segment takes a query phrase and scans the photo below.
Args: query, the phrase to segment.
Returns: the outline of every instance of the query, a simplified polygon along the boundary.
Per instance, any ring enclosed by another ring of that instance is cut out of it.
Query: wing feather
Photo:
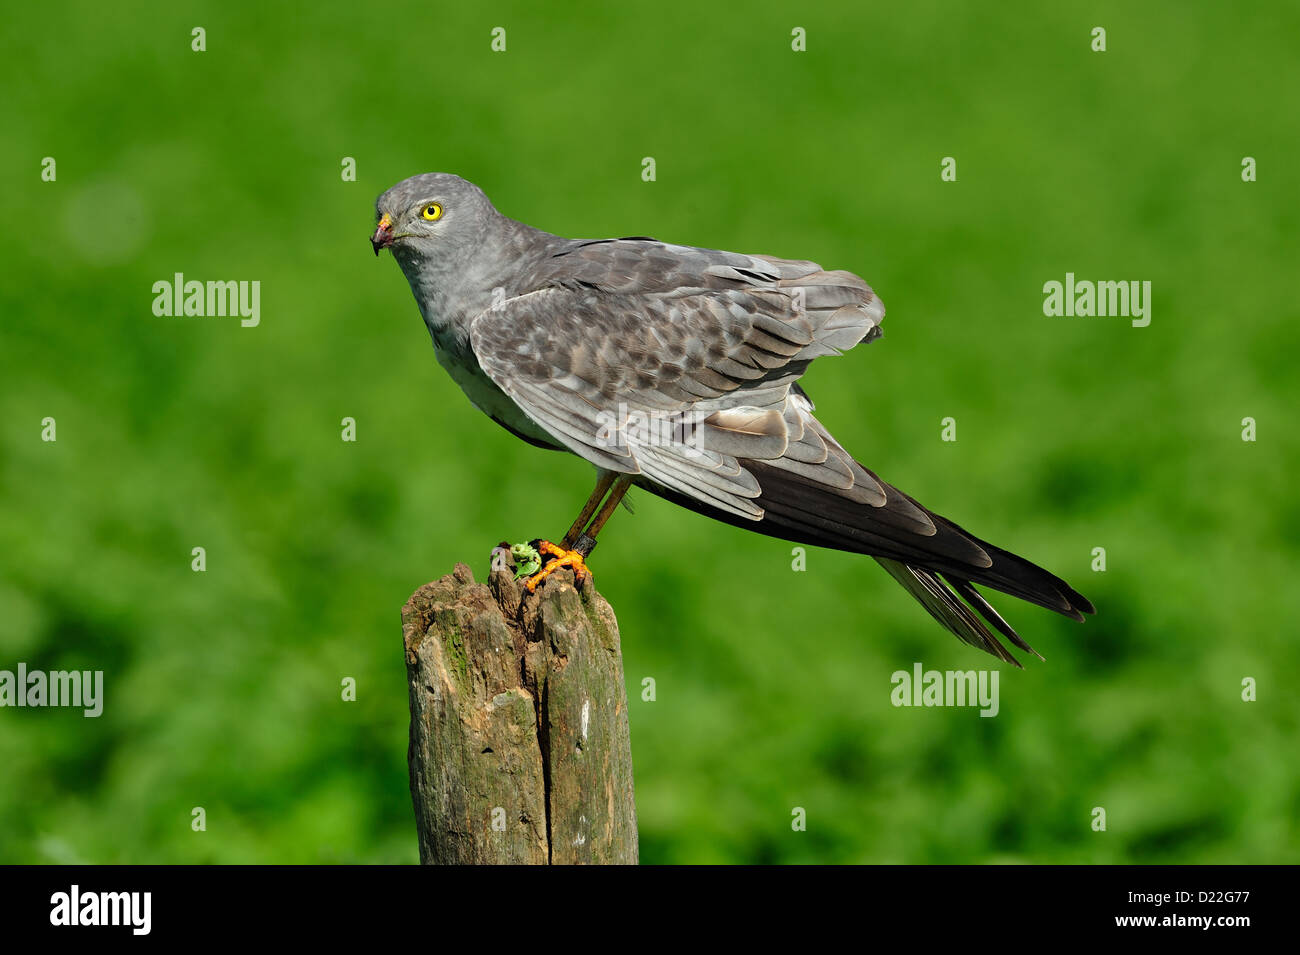
[[[789,466],[807,478],[848,491],[861,480],[868,498],[884,500],[873,479],[861,472],[800,406],[793,404],[791,387],[814,357],[842,352],[877,331],[884,309],[864,281],[847,273],[825,273],[815,265],[663,245],[646,239],[578,244],[531,280],[536,289],[503,301],[479,315],[471,325],[471,345],[482,370],[537,425],[575,453],[604,468],[644,476],[726,512],[753,520],[761,519],[758,481],[738,460],[782,461],[793,443]]]

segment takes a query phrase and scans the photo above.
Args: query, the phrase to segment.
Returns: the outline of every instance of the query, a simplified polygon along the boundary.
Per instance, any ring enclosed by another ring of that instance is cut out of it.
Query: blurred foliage
[[[998,604],[1049,661],[1002,673],[1001,715],[889,705],[892,671],[996,666],[944,634],[872,561],[815,549],[795,574],[788,545],[715,524],[643,494],[612,522],[593,561],[598,584],[620,614],[645,862],[1298,862],[1297,704],[1284,683],[1300,670],[1297,464],[1298,255],[1296,6],[1184,3],[814,5],[661,3],[589,6],[310,3],[8,5],[0,49],[5,278],[0,297],[0,667],[104,669],[105,711],[0,709],[0,862],[415,862],[417,853],[405,770],[407,706],[398,612],[411,590],[466,558],[483,577],[493,543],[563,530],[590,488],[586,464],[525,446],[475,412],[439,367],[399,269],[369,252],[373,197],[401,177],[452,170],[482,185],[504,213],[565,236],[646,234],[683,243],[805,258],[863,274],[889,306],[885,340],[815,367],[804,380],[825,422],[858,457],[940,513],[1065,575],[1101,608],[1084,627],[1006,599]],[[1070,271],[1081,278],[1151,280],[1154,320],[1044,318],[1041,285]],[[262,323],[154,317],[151,284],[172,277],[260,280]],[[1259,182],[1240,181],[1242,156],[1259,160]],[[958,182],[940,182],[942,156],[957,157]],[[958,442],[939,441],[941,418],[957,418]],[[57,158],[57,182],[39,180],[41,157]],[[1108,809],[1108,832],[1090,831],[1092,807]],[[658,182],[640,180],[641,157],[656,157]],[[492,27],[507,28],[507,52],[490,52]],[[807,29],[808,52],[790,51],[792,27]],[[1108,52],[1089,49],[1095,25],[1108,29]],[[343,156],[357,158],[358,182],[340,180]],[[342,417],[357,419],[357,443],[340,441]],[[193,806],[207,809],[207,833],[190,831]],[[207,572],[190,571],[193,546],[207,548]],[[1258,419],[1258,442],[1240,440],[1244,416]],[[192,27],[207,29],[207,52],[190,51]],[[1241,702],[1245,676],[1258,680],[1259,702]],[[57,443],[39,440],[44,417],[57,419]],[[794,806],[808,810],[807,832],[790,831]],[[1096,546],[1109,552],[1105,574],[1088,567]],[[643,678],[657,680],[657,701],[640,701]],[[359,684],[355,704],[339,697],[346,676]]]

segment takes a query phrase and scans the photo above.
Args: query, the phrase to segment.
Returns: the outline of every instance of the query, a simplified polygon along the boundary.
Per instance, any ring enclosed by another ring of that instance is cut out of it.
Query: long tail
[[[848,502],[798,478],[758,466],[763,493],[759,501],[766,513],[758,529],[781,536],[797,536],[811,543],[871,555],[943,626],[960,640],[1019,667],[1019,663],[998,638],[999,633],[1018,648],[1042,658],[974,587],[979,584],[1083,622],[1085,614],[1096,613],[1093,604],[1056,575],[1025,559],[985,541],[931,511],[891,485],[880,481],[887,502],[879,508]],[[932,534],[914,533],[918,513],[935,528]]]
[[[1092,603],[1060,578],[1036,564],[981,539],[923,506],[890,484],[878,481],[886,497],[884,505],[872,506],[850,500],[820,484],[756,460],[743,463],[758,478],[763,492],[756,502],[765,510],[761,521],[745,520],[646,481],[636,482],[656,494],[714,519],[773,537],[872,556],[948,631],[962,641],[1016,666],[1022,666],[999,639],[999,634],[1017,648],[1041,657],[976,589],[976,583],[1080,621],[1096,611]]]

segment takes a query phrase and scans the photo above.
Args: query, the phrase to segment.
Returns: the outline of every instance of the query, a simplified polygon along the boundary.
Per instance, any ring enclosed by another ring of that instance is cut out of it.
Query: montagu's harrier
[[[454,175],[433,172],[401,181],[377,199],[373,249],[390,248],[408,280],[442,364],[479,410],[530,444],[576,453],[599,469],[596,489],[560,545],[538,542],[549,563],[527,582],[531,590],[559,566],[571,566],[581,581],[597,534],[631,484],[718,520],[782,539],[870,555],[895,577],[937,621],[963,641],[1019,666],[995,632],[1025,651],[1034,652],[976,590],[976,583],[1080,620],[1095,608],[1063,580],[1022,558],[986,542],[924,507],[857,462],[813,415],[813,404],[796,382],[815,358],[839,353],[879,336],[884,307],[862,278],[845,271],[827,271],[812,262],[678,246],[643,237],[591,240],[564,239],[502,216],[478,187]]]

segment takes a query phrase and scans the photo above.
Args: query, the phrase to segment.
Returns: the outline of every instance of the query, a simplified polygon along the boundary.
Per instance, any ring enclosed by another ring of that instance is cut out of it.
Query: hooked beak
[[[376,257],[382,249],[388,248],[394,243],[394,236],[392,230],[392,217],[385,212],[381,218],[375,231],[370,240]]]

